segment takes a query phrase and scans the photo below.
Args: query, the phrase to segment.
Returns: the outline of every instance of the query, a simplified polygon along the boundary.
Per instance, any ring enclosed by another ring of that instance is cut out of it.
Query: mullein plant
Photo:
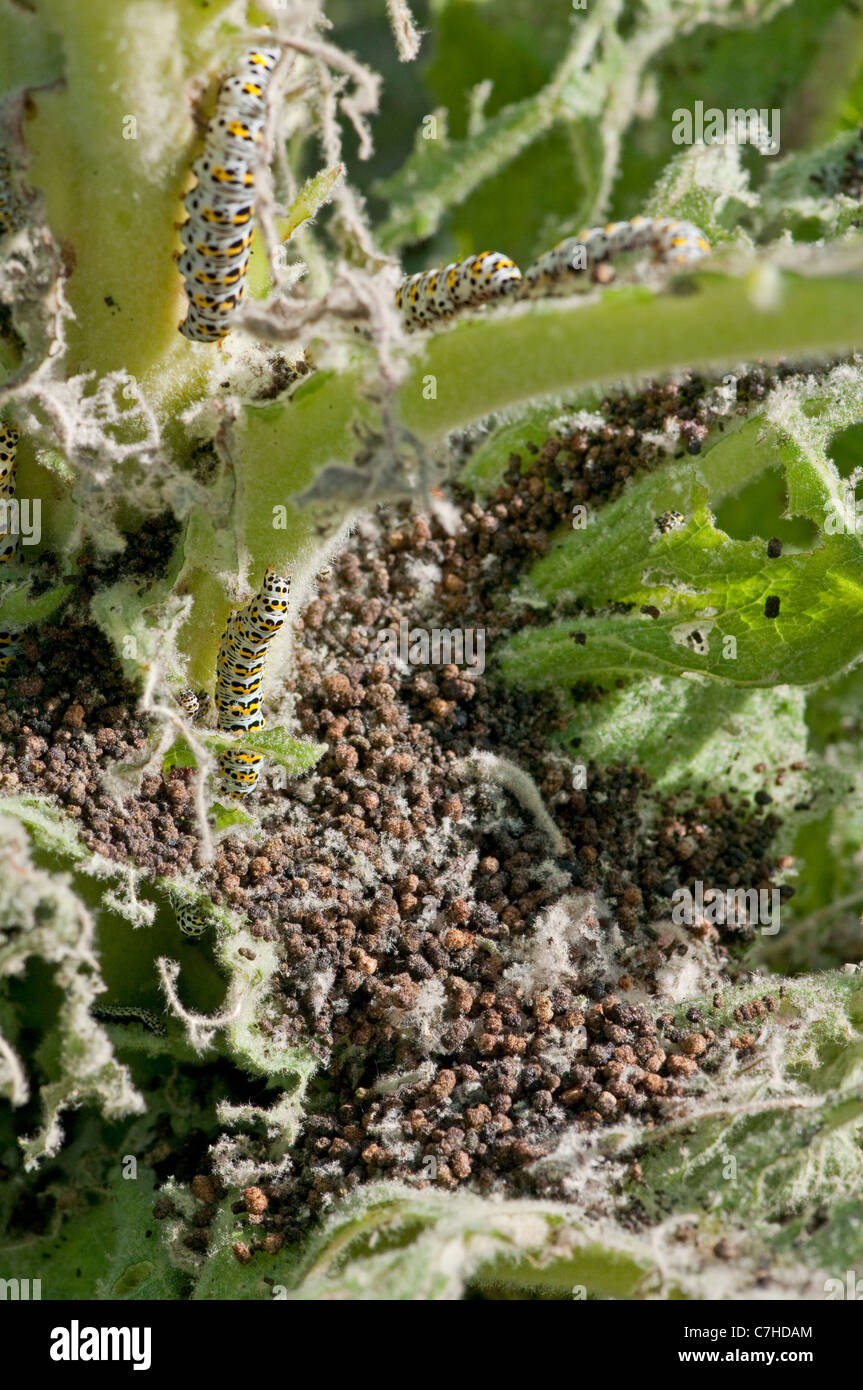
[[[279,576],[297,612],[361,515],[395,498],[445,513],[440,487],[454,472],[481,497],[501,484],[514,448],[598,415],[606,386],[700,369],[710,381],[716,425],[685,458],[669,436],[667,459],[593,514],[583,506],[519,582],[516,597],[543,616],[490,651],[504,681],[558,692],[566,720],[548,735],[567,762],[638,762],[670,794],[694,782],[745,791],[752,762],[804,763],[777,793],[785,848],[830,864],[853,917],[855,885],[846,864],[863,824],[856,665],[863,650],[863,560],[852,496],[832,454],[863,417],[863,372],[855,353],[863,321],[863,187],[847,177],[860,142],[846,115],[861,102],[851,69],[827,99],[817,76],[829,37],[861,35],[859,16],[770,0],[664,0],[626,12],[610,1],[554,17],[557,55],[536,49],[533,85],[490,113],[480,70],[463,134],[449,134],[445,109],[421,116],[411,152],[380,75],[351,52],[345,7],[316,0],[0,1],[0,392],[6,492],[42,524],[0,559],[0,664],[10,700],[43,625],[85,615],[110,643],[150,730],[139,762],[111,772],[108,792],[129,797],[142,776],[191,769],[199,851],[195,869],[168,884],[85,848],[70,817],[49,799],[7,790],[0,800],[0,1075],[7,1212],[37,1190],[45,1165],[103,1195],[42,1235],[8,1236],[3,1265],[52,1275],[44,1296],[257,1297],[276,1285],[292,1297],[452,1297],[475,1286],[544,1287],[557,1296],[741,1296],[766,1258],[783,1293],[820,1291],[819,1272],[851,1269],[861,1253],[863,982],[819,943],[833,909],[810,875],[794,930],[756,948],[784,1002],[754,1066],[726,1069],[693,1097],[685,1143],[673,1124],[589,1141],[600,1222],[567,1203],[511,1199],[489,1223],[482,1196],[411,1192],[377,1181],[340,1203],[301,1251],[286,1246],[265,1267],[233,1258],[236,1193],[285,1165],[318,1064],[310,1047],[278,1045],[261,1025],[277,953],[197,882],[225,830],[263,833],[242,768],[301,779],[323,750],[297,734],[282,690],[292,662],[288,632],[262,630],[260,598]],[[676,150],[657,111],[657,83],[679,84],[673,54],[708,31],[763,58],[768,82],[785,24],[797,28],[791,75],[802,116],[793,150],[773,162],[730,144]],[[684,265],[659,256],[635,284],[589,274],[562,294],[521,294],[517,280],[541,286],[551,244],[607,222],[612,205],[627,218],[605,228],[613,248],[632,251],[642,243],[622,227],[686,228]],[[117,1156],[156,1152],[149,1092],[158,1079],[177,1134],[206,1129],[223,1188],[205,1258],[182,1243],[195,1201],[142,1158],[134,1183]],[[783,476],[787,516],[809,523],[812,541],[775,550],[771,535],[719,523],[770,469]],[[476,260],[495,217],[501,228],[493,294],[451,283],[441,313],[405,313],[414,274]],[[388,80],[422,57],[422,30],[404,0],[369,0],[349,11],[374,33]],[[482,30],[478,8],[436,0],[427,23],[439,74]],[[706,1261],[671,1229],[700,1199],[702,1241],[730,1227],[751,1233],[748,1263]],[[714,1028],[736,1020],[766,989],[756,978],[712,999],[693,996],[675,1004],[675,1026],[695,1007]],[[126,921],[177,945],[158,955],[141,929],[120,967],[127,997],[104,1002],[111,925]],[[155,519],[168,518],[173,550],[157,574],[124,573],[123,555]],[[225,1059],[276,1097],[268,1107],[229,1104],[207,1064]],[[754,363],[790,362],[779,383],[739,408],[733,386]],[[476,769],[532,806],[531,779],[485,753]],[[141,981],[158,985],[165,1008],[151,1030],[104,1026],[135,1019]],[[627,149],[637,126],[667,135],[664,167]],[[369,187],[378,126],[396,125],[385,177]],[[524,8],[515,0],[495,8],[504,32],[524,36]],[[80,595],[74,569],[93,560],[112,576]],[[244,87],[261,51],[273,81],[260,98]],[[582,680],[605,692],[584,714],[569,693]],[[157,1199],[172,1206],[156,1242],[146,1239]],[[266,1158],[243,1141],[244,1130],[265,1134]],[[270,726],[244,713],[264,697]],[[806,823],[816,788],[819,824]],[[68,1112],[86,1116],[70,1138]],[[255,154],[231,164],[243,140]]]

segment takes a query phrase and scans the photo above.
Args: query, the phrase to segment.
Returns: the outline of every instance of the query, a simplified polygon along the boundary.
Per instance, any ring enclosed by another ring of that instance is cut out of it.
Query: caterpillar
[[[291,583],[291,576],[281,576],[268,568],[261,589],[246,608],[232,612],[221,640],[217,657],[216,706],[218,727],[224,731],[261,729],[266,725],[261,710],[260,691],[269,645],[286,621]],[[225,751],[218,761],[224,788],[236,797],[249,796],[258,785],[263,757],[257,754],[241,751]]]
[[[176,696],[177,702],[190,720],[195,720],[199,713],[201,708],[201,702],[198,695],[189,687],[184,687]]]
[[[520,287],[521,272],[512,260],[502,253],[485,251],[446,266],[418,273],[405,278],[396,291],[395,301],[407,330],[411,331],[451,317],[463,310],[480,306],[489,301],[514,294]]]
[[[8,631],[0,630],[0,674],[4,674],[17,655],[18,649],[16,635]]]
[[[208,127],[204,152],[191,166],[197,182],[184,199],[188,218],[179,231],[184,248],[177,265],[184,280],[190,307],[179,331],[193,342],[221,341],[230,329],[231,319],[245,295],[254,202],[255,172],[259,163],[266,113],[266,97],[271,75],[282,53],[278,48],[251,49],[221,85],[216,112]]]
[[[577,280],[594,267],[629,252],[647,248],[652,249],[657,260],[668,265],[689,265],[709,252],[710,246],[700,229],[692,223],[669,218],[648,218],[637,216],[627,222],[613,222],[604,227],[584,230],[577,236],[566,238],[536,260],[525,273],[520,297],[532,297],[570,291]]]
[[[7,522],[8,511],[5,504],[15,497],[15,463],[19,434],[11,425],[0,423],[0,564],[7,563],[13,558],[17,547],[17,538],[4,529]]]
[[[91,1016],[98,1021],[116,1023],[124,1025],[130,1023],[139,1022],[149,1031],[160,1037],[166,1036],[167,1029],[163,1020],[155,1013],[148,1009],[136,1006],[109,1006],[93,1006],[90,1010]]]
[[[685,525],[685,516],[677,510],[668,510],[658,517],[655,518],[655,523],[660,533],[664,535],[672,531],[682,529]]]
[[[175,902],[175,912],[179,929],[184,936],[194,939],[203,935],[207,928],[208,923],[206,918],[194,904]]]

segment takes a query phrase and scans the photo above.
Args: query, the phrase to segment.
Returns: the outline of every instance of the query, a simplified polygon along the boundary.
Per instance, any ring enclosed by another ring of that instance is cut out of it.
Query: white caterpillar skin
[[[588,229],[559,243],[530,266],[524,276],[520,297],[529,298],[572,292],[594,266],[631,251],[651,249],[657,261],[670,266],[684,266],[694,263],[709,252],[710,246],[700,229],[692,223],[668,218],[651,219],[638,216],[626,222],[611,223],[602,228]]]
[[[477,307],[489,301],[515,294],[520,286],[521,272],[512,260],[502,253],[485,251],[461,261],[406,277],[396,291],[396,307],[401,310],[405,327],[411,331],[445,320],[464,310]]]
[[[180,233],[185,249],[177,262],[189,300],[188,314],[179,330],[192,341],[220,341],[229,330],[232,317],[245,295],[254,202],[255,171],[258,166],[267,111],[267,92],[272,72],[282,53],[276,47],[251,49],[221,87],[216,112],[209,125],[204,152],[191,167],[198,183],[186,196],[185,206],[189,216]]]
[[[216,706],[219,729],[227,731],[260,729],[266,725],[260,709],[260,692],[269,646],[286,621],[291,583],[291,576],[281,576],[268,568],[260,591],[246,608],[232,612],[221,640],[217,660]],[[237,798],[251,795],[258,785],[263,759],[261,755],[243,751],[226,751],[219,758],[219,768],[225,790]]]

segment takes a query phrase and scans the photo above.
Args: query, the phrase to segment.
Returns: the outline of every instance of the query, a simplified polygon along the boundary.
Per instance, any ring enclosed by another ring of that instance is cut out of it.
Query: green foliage
[[[214,730],[198,730],[195,737],[216,753],[234,749],[263,754],[295,776],[307,771],[325,753],[325,745],[313,744],[292,738],[283,728],[275,727],[267,729],[250,731],[239,736]],[[162,762],[163,772],[167,773],[173,767],[195,767],[197,763],[194,753],[185,739],[179,739],[167,752]]]
[[[863,1120],[863,987],[858,976],[826,973],[784,982],[785,1001],[778,1001],[777,979],[731,993],[717,1010],[704,1000],[701,1005],[707,1024],[733,1023],[734,1011],[767,992],[779,1002],[779,1011],[754,1027],[739,1024],[741,1032],[755,1033],[755,1043],[723,1077],[723,1101],[708,1087],[684,1126],[660,1126],[637,1145],[642,1176],[627,1186],[634,1203],[653,1218],[675,1212],[701,1211],[707,1229],[745,1231],[747,1243],[794,1255],[841,1277],[863,1255],[863,1151],[859,1142]]]
[[[548,602],[580,600],[589,606],[625,604],[634,611],[624,617],[590,617],[516,635],[502,658],[515,679],[530,687],[545,683],[552,672],[559,681],[646,673],[700,676],[734,685],[813,685],[847,669],[862,652],[863,552],[841,488],[840,476],[825,450],[833,434],[858,417],[863,403],[863,386],[856,368],[839,368],[820,386],[779,387],[764,413],[720,438],[697,464],[685,461],[639,483],[600,513],[601,523],[573,532],[534,567],[525,591]],[[757,475],[776,461],[785,466],[789,515],[807,517],[827,531],[813,549],[769,556],[766,536],[746,541],[733,540],[715,525],[709,504]],[[686,524],[662,534],[655,522],[670,510],[681,513]],[[575,630],[587,635],[576,643]]]
[[[365,175],[333,122],[354,116],[363,156],[375,82],[336,48],[348,18],[395,82],[395,59],[381,58],[383,5],[360,3],[338,18],[323,59],[301,60],[275,138],[280,208],[255,240],[251,284],[255,315],[220,348],[193,346],[176,332],[183,311],[175,227],[217,78],[246,32],[279,14],[226,0],[37,0],[33,7],[0,0],[5,135],[32,195],[28,230],[4,243],[0,359],[4,417],[23,427],[21,485],[44,504],[43,552],[56,551],[62,576],[83,558],[116,559],[149,519],[171,517],[179,533],[171,563],[144,580],[135,568],[96,589],[89,606],[153,725],[147,765],[203,774],[233,737],[183,723],[175,699],[182,682],[212,690],[217,646],[229,610],[258,584],[267,564],[293,573],[301,594],[356,516],[382,498],[405,495],[451,431],[485,426],[462,481],[493,491],[512,451],[550,434],[560,416],[601,408],[600,387],[698,367],[716,372],[767,358],[823,364],[785,382],[683,460],[669,460],[562,534],[507,601],[545,616],[492,653],[506,678],[528,689],[553,688],[571,719],[559,745],[580,758],[643,764],[661,792],[759,789],[758,764],[785,777],[775,798],[800,867],[798,923],[757,952],[764,963],[801,972],[740,1062],[729,1048],[681,1127],[606,1133],[595,1162],[605,1219],[577,1219],[573,1205],[367,1187],[332,1212],[307,1247],[243,1266],[234,1258],[236,1191],[262,1164],[283,1172],[318,1061],[269,1027],[277,949],[210,902],[198,879],[145,884],[139,869],[90,855],[60,809],[33,796],[0,800],[0,1083],[14,1115],[38,1101],[39,1127],[22,1135],[3,1121],[3,1163],[19,1169],[2,1198],[8,1215],[50,1158],[59,1202],[45,1231],[9,1234],[18,1277],[44,1277],[44,1298],[272,1298],[274,1283],[291,1299],[494,1296],[744,1296],[766,1251],[789,1292],[804,1290],[814,1268],[852,1267],[860,1257],[861,994],[858,973],[812,973],[860,947],[855,862],[863,823],[859,658],[863,649],[863,560],[844,481],[862,461],[852,431],[863,416],[861,365],[823,366],[858,345],[863,301],[859,190],[843,182],[859,145],[863,24],[835,0],[671,0],[555,11],[539,26],[530,0],[437,0],[415,108],[433,118],[410,134],[387,106]],[[478,315],[405,348],[394,321],[385,259],[403,251],[420,266],[496,243],[526,263],[558,237],[609,215],[644,212],[696,220],[716,250],[705,271]],[[195,1206],[177,1182],[173,1217],[153,1234],[153,1198],[164,1179],[148,1095],[157,1090],[180,1148],[198,1124],[205,1131],[229,1191],[214,1217],[209,1258],[194,1259],[181,1239]],[[704,105],[783,107],[783,158],[727,148],[677,150],[669,140],[673,109]],[[14,628],[56,620],[76,593],[66,578],[39,585],[19,553],[0,594],[0,624]],[[673,1222],[691,1212],[704,1241],[730,1231],[745,1244],[734,1290],[673,1240]],[[110,997],[168,1005],[167,1038],[99,1026],[88,1011]],[[325,751],[274,726],[239,740],[297,778]],[[256,815],[201,794],[200,831],[259,837]],[[272,1089],[267,1105],[237,1101],[207,1066],[215,1056]],[[779,979],[730,993],[721,1008],[694,1000],[716,1028]],[[212,929],[195,944],[178,936],[175,902],[199,906]],[[290,393],[283,383],[308,348],[317,370]],[[226,1132],[239,1125],[264,1136],[253,1160]],[[151,1155],[134,1181],[119,1172],[124,1153]],[[362,193],[387,205],[375,232],[365,217]],[[737,1157],[737,1182],[716,1177],[728,1154]],[[683,527],[660,532],[657,517],[680,511]],[[571,698],[587,682],[601,691],[590,706]],[[118,786],[134,787],[139,768],[118,768]],[[66,1115],[85,1116],[63,1151]],[[622,1175],[637,1155],[643,1178]]]

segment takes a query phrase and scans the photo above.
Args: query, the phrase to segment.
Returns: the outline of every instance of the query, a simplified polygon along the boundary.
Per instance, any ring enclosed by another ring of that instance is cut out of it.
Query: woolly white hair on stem
[[[396,43],[398,55],[401,62],[412,62],[418,55],[420,47],[420,33],[417,28],[407,0],[387,0],[387,8]]]

